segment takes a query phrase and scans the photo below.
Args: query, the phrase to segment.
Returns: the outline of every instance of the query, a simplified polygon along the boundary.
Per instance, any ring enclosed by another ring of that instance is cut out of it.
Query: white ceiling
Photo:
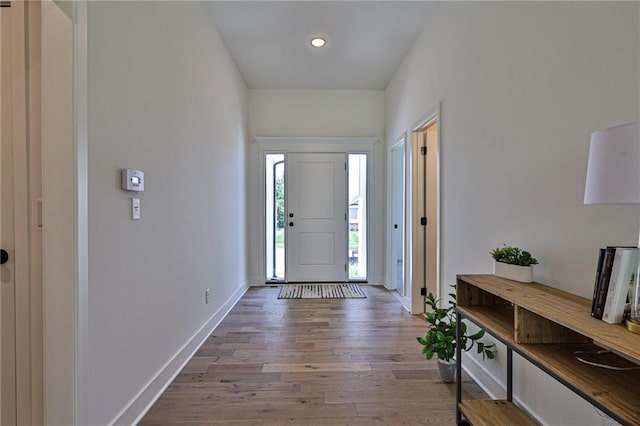
[[[384,89],[414,40],[424,27],[433,3],[422,1],[239,1],[208,1],[207,6],[214,22],[248,86],[253,89],[347,89],[380,90]],[[321,49],[311,47],[309,43],[312,36],[326,37],[327,45]]]

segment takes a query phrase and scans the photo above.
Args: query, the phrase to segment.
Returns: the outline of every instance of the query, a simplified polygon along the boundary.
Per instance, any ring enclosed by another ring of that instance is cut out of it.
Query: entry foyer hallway
[[[213,424],[248,425],[438,425],[455,424],[455,384],[445,385],[439,379],[436,363],[423,358],[415,338],[425,333],[425,321],[406,312],[391,292],[377,286],[363,286],[367,299],[277,300],[278,287],[254,287],[249,290],[193,357],[143,419],[141,425]],[[475,398],[483,397],[483,393],[473,382],[465,380],[465,391]]]

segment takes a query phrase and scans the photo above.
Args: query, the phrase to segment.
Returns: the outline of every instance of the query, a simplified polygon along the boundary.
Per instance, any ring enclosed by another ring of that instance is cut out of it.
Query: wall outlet
[[[208,304],[210,300],[210,289],[206,289],[205,292],[205,304]]]

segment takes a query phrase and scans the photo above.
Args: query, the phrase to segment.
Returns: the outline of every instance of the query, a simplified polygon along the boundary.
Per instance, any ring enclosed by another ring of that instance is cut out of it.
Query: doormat
[[[366,296],[358,284],[283,284],[281,288],[278,299],[337,299],[360,298],[366,298]]]

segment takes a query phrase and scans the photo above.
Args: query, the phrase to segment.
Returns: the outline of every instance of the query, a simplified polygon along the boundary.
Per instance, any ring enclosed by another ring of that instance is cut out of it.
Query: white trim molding
[[[44,424],[88,424],[88,408],[86,403],[88,323],[87,280],[87,223],[87,39],[86,1],[72,2],[70,9],[52,0],[44,0],[42,4],[42,132],[43,230],[44,380]]]
[[[74,29],[74,60],[75,76],[74,87],[75,143],[74,147],[75,167],[75,226],[76,264],[76,367],[75,376],[76,398],[76,424],[88,424],[88,404],[86,400],[88,393],[88,343],[89,339],[88,254],[89,241],[88,208],[88,57],[88,32],[87,21],[88,6],[86,0],[79,0],[73,3]]]
[[[265,171],[265,154],[272,153],[368,153],[368,164],[367,169],[369,208],[367,223],[369,224],[367,233],[370,242],[371,231],[375,225],[371,220],[372,216],[369,212],[373,204],[370,196],[376,190],[373,186],[375,182],[374,153],[380,145],[379,137],[254,137],[251,142],[257,149],[257,158],[258,164],[256,169],[259,174],[257,178],[258,186],[258,209],[260,213],[257,229],[259,244],[255,254],[260,258],[252,260],[260,265],[261,270],[259,276],[249,276],[251,285],[259,286],[264,284],[266,280],[265,229],[266,214],[265,209],[265,193],[264,189],[266,184]],[[371,262],[368,260],[367,271],[367,282],[381,282],[385,278],[371,273]],[[371,243],[368,248],[371,255]]]

